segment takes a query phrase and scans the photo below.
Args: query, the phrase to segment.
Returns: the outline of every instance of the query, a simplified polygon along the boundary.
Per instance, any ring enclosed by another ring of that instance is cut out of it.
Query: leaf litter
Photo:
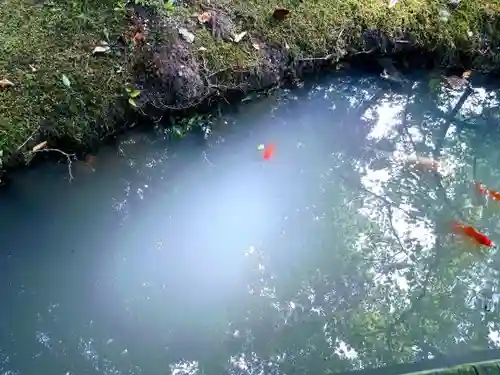
[[[246,34],[247,36],[247,31],[244,31],[234,36],[233,39],[235,43],[239,43]]]
[[[0,80],[0,88],[6,88],[10,87],[15,86],[14,83],[9,80],[4,78]]]

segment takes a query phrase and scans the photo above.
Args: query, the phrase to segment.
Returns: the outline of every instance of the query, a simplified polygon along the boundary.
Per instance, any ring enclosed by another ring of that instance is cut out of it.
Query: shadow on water
[[[246,103],[219,119],[203,124],[207,136],[189,134],[182,140],[171,140],[171,134],[136,133],[121,141],[117,147],[104,147],[89,166],[80,162],[72,164],[75,179],[69,184],[66,165],[60,164],[21,173],[1,199],[0,296],[5,305],[0,311],[0,373],[5,374],[210,374],[328,374],[433,360],[443,365],[476,352],[499,348],[498,277],[500,262],[496,249],[482,252],[471,249],[443,229],[447,221],[454,219],[470,223],[500,243],[500,206],[475,195],[470,182],[475,179],[500,190],[500,150],[498,89],[473,85],[469,88],[449,89],[440,77],[414,76],[405,88],[396,88],[372,76],[329,77],[295,90],[281,90],[262,100]],[[441,158],[440,172],[414,171],[403,159],[413,153]],[[272,160],[263,160],[258,144],[277,144]]]

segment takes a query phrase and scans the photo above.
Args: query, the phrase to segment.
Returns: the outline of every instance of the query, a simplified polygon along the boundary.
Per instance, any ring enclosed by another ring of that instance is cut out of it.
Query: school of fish
[[[494,242],[486,235],[482,233],[470,225],[456,221],[452,221],[450,230],[453,234],[465,237],[473,241],[476,245],[490,247],[495,246]],[[406,162],[417,169],[437,172],[441,165],[440,162],[431,158],[413,155],[413,156],[406,156]],[[500,192],[495,191],[488,188],[483,184],[477,181],[473,181],[477,192],[479,194],[496,201],[500,201]],[[258,150],[263,152],[263,158],[266,160],[270,160],[274,154],[275,150],[275,145],[271,143],[265,146],[263,145],[259,145]]]
[[[450,229],[452,233],[469,239],[476,245],[490,247],[495,246],[492,240],[486,235],[482,233],[470,225],[456,221],[452,221]],[[430,170],[437,172],[440,167],[440,162],[431,158],[418,156],[408,156],[405,161],[414,167],[414,168],[422,170]],[[496,201],[500,201],[500,192],[495,191],[488,188],[483,184],[477,181],[473,181],[477,193],[483,196]]]

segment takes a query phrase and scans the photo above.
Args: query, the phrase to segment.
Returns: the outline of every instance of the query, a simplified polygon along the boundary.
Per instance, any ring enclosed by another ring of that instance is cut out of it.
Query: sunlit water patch
[[[5,374],[256,374],[324,374],[457,356],[499,346],[500,316],[498,308],[500,260],[496,249],[476,248],[449,231],[453,220],[469,224],[500,244],[500,203],[480,195],[474,188],[474,180],[500,191],[500,179],[497,123],[498,91],[472,86],[453,90],[432,78],[421,76],[404,87],[393,87],[377,78],[352,76],[325,79],[294,90],[276,90],[259,100],[245,103],[218,119],[199,119],[192,132],[172,141],[172,132],[136,133],[121,141],[117,147],[105,146],[89,165],[75,162],[71,169],[75,178],[69,184],[67,165],[57,165],[21,174],[2,196],[0,235],[2,285],[0,373]],[[276,152],[267,161],[258,145],[276,145]]]

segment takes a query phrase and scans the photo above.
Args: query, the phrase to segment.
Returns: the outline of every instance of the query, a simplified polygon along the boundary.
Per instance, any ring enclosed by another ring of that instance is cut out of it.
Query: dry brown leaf
[[[44,141],[38,144],[33,147],[32,152],[36,152],[46,147],[47,145],[47,141]]]
[[[240,42],[243,37],[247,34],[247,31],[243,31],[243,32],[236,35],[235,35],[233,39],[235,43],[236,43]]]
[[[282,21],[280,20],[284,20],[286,16],[288,16],[290,12],[288,9],[284,8],[276,8],[274,11],[272,16],[276,19]]]
[[[135,46],[140,42],[145,41],[145,38],[144,33],[139,31],[133,37],[132,41],[134,46]]]
[[[198,15],[198,21],[203,24],[206,23],[210,23],[212,18],[212,16],[210,12],[204,12]]]
[[[464,72],[463,71],[462,78],[467,79],[471,77],[472,73],[472,72],[473,71],[469,70]]]
[[[14,83],[10,81],[7,79],[4,79],[0,80],[0,88],[6,88],[14,86]]]

